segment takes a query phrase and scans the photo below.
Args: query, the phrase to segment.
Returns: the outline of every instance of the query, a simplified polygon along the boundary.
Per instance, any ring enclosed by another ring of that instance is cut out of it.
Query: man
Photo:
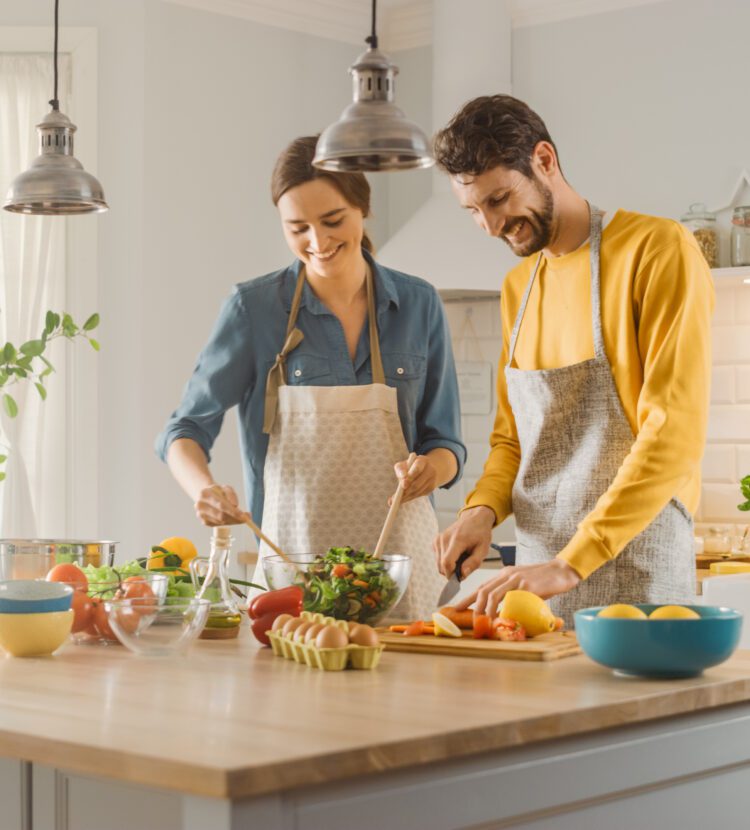
[[[710,272],[692,235],[678,223],[620,210],[598,211],[573,189],[563,175],[554,144],[541,118],[522,102],[504,94],[471,100],[435,138],[437,163],[450,175],[453,193],[485,232],[502,240],[524,260],[505,277],[501,300],[503,346],[497,378],[497,414],[484,471],[455,523],[437,537],[434,545],[441,573],[450,576],[461,553],[470,553],[461,570],[464,576],[480,566],[488,551],[492,528],[514,513],[517,530],[517,565],[503,570],[460,605],[494,615],[507,590],[524,588],[551,600],[552,609],[570,624],[577,608],[620,602],[688,602],[694,596],[693,514],[699,499],[701,457],[705,440],[710,378],[710,316],[714,299]]]

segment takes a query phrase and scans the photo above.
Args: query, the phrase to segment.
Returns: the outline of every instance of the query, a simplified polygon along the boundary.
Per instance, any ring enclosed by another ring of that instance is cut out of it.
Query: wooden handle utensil
[[[396,491],[392,499],[391,505],[389,510],[375,549],[373,553],[373,558],[380,558],[384,552],[384,548],[390,534],[403,497],[404,490],[402,480],[400,480]],[[418,456],[412,452],[407,459],[408,468],[407,475],[411,472],[411,467]]]
[[[279,556],[286,562],[299,570],[298,566],[293,562],[289,558],[281,549],[264,534],[260,528],[252,519],[248,514],[243,514],[248,517],[242,520],[247,526]],[[228,501],[223,491],[219,485],[215,485],[210,489],[224,501]],[[239,508],[234,508],[240,513],[244,513],[244,511],[240,511]]]

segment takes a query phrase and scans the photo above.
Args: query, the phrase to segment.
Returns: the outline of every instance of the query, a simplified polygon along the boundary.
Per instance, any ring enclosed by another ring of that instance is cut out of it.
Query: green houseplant
[[[745,499],[744,503],[738,505],[738,509],[741,511],[750,511],[750,474],[740,480],[740,487],[742,495]]]
[[[44,328],[39,338],[27,341],[18,347],[7,341],[0,353],[0,390],[3,408],[9,417],[15,418],[19,411],[16,400],[8,390],[16,384],[27,381],[33,383],[43,401],[48,396],[44,379],[56,370],[45,353],[51,341],[61,337],[71,340],[78,338],[86,339],[95,350],[99,352],[100,344],[90,334],[99,324],[99,314],[93,313],[81,327],[75,323],[70,314],[47,311]],[[0,466],[7,460],[7,454],[0,454]],[[0,468],[0,481],[5,480],[5,473]]]

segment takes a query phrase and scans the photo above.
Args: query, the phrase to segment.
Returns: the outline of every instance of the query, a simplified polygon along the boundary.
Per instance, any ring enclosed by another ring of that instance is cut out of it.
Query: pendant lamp
[[[370,172],[427,168],[434,164],[427,137],[417,125],[409,121],[394,103],[394,79],[399,70],[378,48],[376,29],[376,0],[372,0],[372,34],[364,41],[369,44],[368,50],[360,55],[348,71],[352,74],[354,102],[343,111],[339,120],[324,130],[318,141],[313,165],[321,169],[342,172]]]
[[[73,136],[77,128],[59,109],[58,92],[58,12],[59,0],[55,0],[54,47],[54,97],[49,102],[52,109],[36,127],[40,136],[40,153],[27,171],[20,173],[12,182],[3,207],[10,212],[35,215],[65,215],[101,212],[108,209],[100,183],[95,177],[85,171],[73,154]]]

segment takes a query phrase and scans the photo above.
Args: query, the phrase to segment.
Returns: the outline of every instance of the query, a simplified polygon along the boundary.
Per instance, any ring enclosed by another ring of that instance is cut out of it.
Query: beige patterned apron
[[[295,328],[305,276],[304,267],[300,272],[291,309],[286,342],[274,368],[275,380],[267,389],[267,425],[270,435],[264,471],[265,500],[262,530],[286,552],[323,554],[330,546],[347,546],[373,551],[388,511],[387,498],[394,493],[398,482],[392,466],[409,455],[399,418],[396,389],[386,385],[377,333],[373,277],[368,268],[367,288],[370,347],[373,383],[369,385],[341,386],[287,386],[283,359],[302,339],[301,332]],[[435,566],[432,542],[438,531],[437,517],[428,497],[420,497],[401,506],[385,552],[408,554],[412,559],[412,573],[408,590],[390,618],[418,619],[431,613],[444,582]],[[252,581],[265,584],[260,561]],[[272,553],[263,542],[260,547],[261,557]],[[274,407],[274,385],[278,382],[278,402]]]
[[[521,462],[511,495],[517,538],[517,565],[550,562],[572,538],[580,521],[592,511],[601,495],[608,489],[635,440],[621,403],[604,346],[601,315],[600,256],[602,213],[592,207],[590,245],[592,320],[595,358],[557,369],[522,370],[511,366],[519,331],[541,260],[541,254],[528,284],[513,329],[505,371],[509,398],[520,442]],[[603,566],[572,590],[549,600],[554,612],[573,625],[573,612],[581,608],[621,602],[686,603],[694,600],[693,520],[684,506],[674,497],[646,529],[633,539],[617,557]]]

